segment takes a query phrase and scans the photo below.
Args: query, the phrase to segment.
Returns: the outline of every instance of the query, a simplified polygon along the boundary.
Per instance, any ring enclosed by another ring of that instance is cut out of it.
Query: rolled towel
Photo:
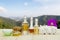
[[[40,28],[39,29],[41,34],[46,34],[46,27],[44,26],[40,26]]]
[[[56,34],[57,28],[53,26],[51,26],[51,30],[52,34]]]
[[[47,31],[46,29],[47,33],[47,34],[51,34],[52,32],[51,27],[49,26],[47,26]]]

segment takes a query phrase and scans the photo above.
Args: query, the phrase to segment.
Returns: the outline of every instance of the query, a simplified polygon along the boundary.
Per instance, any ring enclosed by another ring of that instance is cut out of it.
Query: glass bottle
[[[38,19],[35,19],[34,31],[34,34],[39,34],[39,28],[38,23]]]
[[[29,25],[27,21],[27,19],[28,18],[24,17],[24,22],[22,24],[22,28],[23,34],[28,34],[28,31]]]
[[[33,17],[31,17],[30,22],[29,33],[33,34],[34,32],[33,21]]]

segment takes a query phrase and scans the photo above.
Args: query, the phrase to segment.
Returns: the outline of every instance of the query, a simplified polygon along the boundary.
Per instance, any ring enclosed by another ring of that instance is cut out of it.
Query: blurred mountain
[[[10,17],[8,18],[4,17],[0,17],[0,28],[13,28],[15,26],[22,26],[23,18],[24,17]],[[47,24],[47,20],[49,20],[51,18],[56,19],[58,22],[60,20],[60,16],[52,15],[41,15],[43,16],[33,17],[33,22],[35,25],[35,18],[38,18],[39,21],[38,22],[39,25],[42,25]],[[27,17],[27,20],[30,25],[30,17]],[[60,27],[59,26],[59,28],[60,28]]]
[[[10,17],[8,18],[12,19],[16,21],[19,21],[23,18],[21,17]]]
[[[60,16],[54,15],[41,15],[43,16],[33,17],[34,24],[35,22],[35,18],[38,18],[39,22],[38,21],[39,25],[41,24],[42,25],[47,24],[47,20],[49,20],[51,18],[58,20],[60,20]],[[23,18],[21,17],[13,17],[10,19],[14,19],[14,20],[23,22]],[[27,18],[27,19],[30,24],[30,17]]]

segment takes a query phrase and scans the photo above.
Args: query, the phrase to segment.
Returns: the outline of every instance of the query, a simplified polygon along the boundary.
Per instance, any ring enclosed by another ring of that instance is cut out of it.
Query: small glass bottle
[[[32,34],[34,33],[33,21],[33,17],[31,17],[30,22],[29,33]]]
[[[22,28],[23,34],[28,34],[28,31],[29,25],[27,21],[27,19],[28,18],[24,17],[24,22],[22,24]]]
[[[34,34],[39,34],[39,28],[38,23],[38,19],[35,19],[34,31]]]

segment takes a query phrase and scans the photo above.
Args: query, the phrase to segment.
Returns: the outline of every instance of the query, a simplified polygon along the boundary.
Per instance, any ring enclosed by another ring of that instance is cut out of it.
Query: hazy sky
[[[24,15],[29,16],[34,16],[47,15],[60,15],[60,0],[0,0],[0,16],[11,17],[11,16],[14,17],[23,17]]]

